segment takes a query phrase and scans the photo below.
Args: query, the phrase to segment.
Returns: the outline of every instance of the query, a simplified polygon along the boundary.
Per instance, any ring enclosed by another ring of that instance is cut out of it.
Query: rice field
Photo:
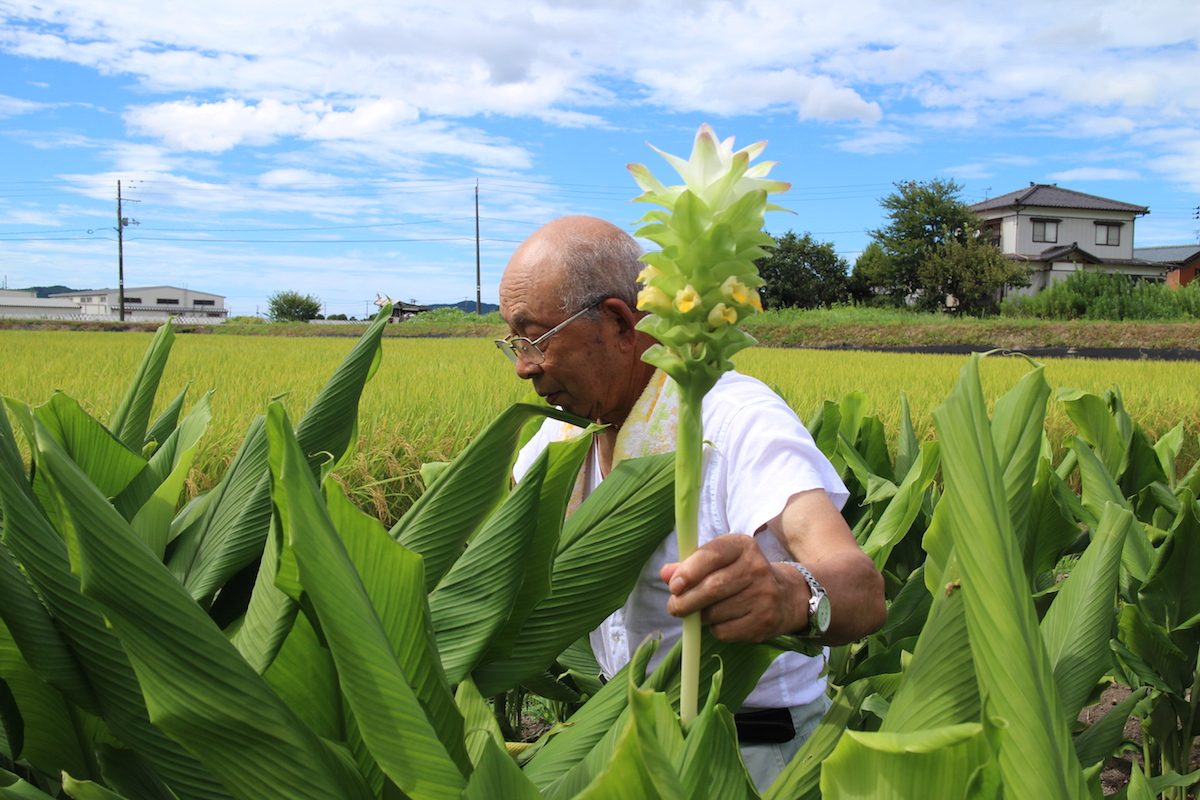
[[[417,468],[424,461],[451,459],[492,416],[528,391],[486,338],[409,339],[385,338],[382,367],[365,390],[360,409],[360,440],[357,454],[338,474],[361,504],[389,522],[420,492]],[[290,415],[297,419],[354,343],[349,339],[220,336],[178,335],[158,398],[162,406],[190,382],[188,406],[211,388],[213,419],[187,488],[192,495],[217,481],[255,415],[263,412],[271,398],[282,394]],[[901,391],[908,397],[919,436],[933,435],[929,414],[949,392],[966,357],[758,348],[738,354],[738,368],[774,386],[806,421],[823,402],[857,390],[865,394],[891,434],[898,428]],[[60,388],[103,421],[115,409],[150,340],[150,333],[0,331],[0,395],[37,404]],[[1131,415],[1156,437],[1182,420],[1189,432],[1183,468],[1198,456],[1200,362],[1045,360],[1049,384],[1098,392],[1117,386]],[[1030,368],[1023,358],[995,357],[984,363],[985,393],[995,398]],[[1052,400],[1048,425],[1052,441],[1058,445],[1074,428]]]

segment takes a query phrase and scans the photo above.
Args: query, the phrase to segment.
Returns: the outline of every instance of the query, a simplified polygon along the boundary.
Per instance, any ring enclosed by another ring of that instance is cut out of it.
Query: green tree
[[[766,282],[760,291],[765,308],[793,307],[810,308],[829,306],[849,299],[847,287],[847,262],[836,254],[831,243],[818,242],[807,232],[801,237],[790,231],[780,237],[776,237],[776,246],[770,255],[757,263],[759,273]]]
[[[848,282],[849,298],[856,303],[878,304],[881,298],[885,300],[889,299],[888,295],[880,295],[877,288],[883,286],[885,276],[889,274],[891,267],[888,256],[878,242],[872,240],[857,258]]]
[[[921,264],[935,252],[950,236],[963,242],[968,233],[979,229],[978,219],[958,196],[962,187],[953,180],[934,179],[928,182],[907,181],[895,184],[897,190],[881,200],[881,206],[887,210],[890,222],[882,228],[870,232],[887,257],[882,274],[878,276],[876,286],[897,305],[902,305],[922,288],[919,271]]]
[[[1028,266],[1007,258],[976,230],[961,239],[950,235],[917,267],[921,291],[920,306],[932,310],[955,309],[960,312],[979,315],[998,312],[1000,289],[1006,286],[1029,286]]]
[[[268,311],[270,319],[274,321],[307,321],[317,318],[321,311],[321,302],[318,298],[310,294],[302,294],[298,292],[285,290],[276,292],[268,298]]]

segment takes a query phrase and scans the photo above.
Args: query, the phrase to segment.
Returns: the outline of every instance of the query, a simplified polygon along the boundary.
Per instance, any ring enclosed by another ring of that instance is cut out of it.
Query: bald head
[[[616,226],[599,218],[584,216],[565,216],[544,225],[519,246],[511,258],[501,282],[501,295],[515,284],[539,284],[559,297],[562,312],[570,313],[606,297],[621,298],[631,309],[636,307],[637,277],[641,269],[641,249],[633,238]]]

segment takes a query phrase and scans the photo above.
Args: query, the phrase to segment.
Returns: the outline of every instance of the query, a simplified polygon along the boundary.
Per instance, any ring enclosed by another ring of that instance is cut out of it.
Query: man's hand
[[[719,640],[759,642],[804,628],[807,624],[808,586],[800,580],[800,587],[792,577],[800,578],[799,573],[789,567],[783,572],[766,559],[752,536],[727,534],[709,541],[684,562],[667,564],[659,572],[672,594],[667,607],[668,612],[679,618],[700,610],[702,621]]]
[[[666,564],[659,573],[672,594],[666,610],[679,618],[697,610],[716,638],[726,641],[763,641],[778,635],[801,632],[808,628],[808,603],[811,593],[800,572],[785,564],[767,562],[753,535],[728,534],[712,539],[681,563]],[[855,641],[881,628],[886,616],[882,576],[858,545],[844,520],[822,489],[793,494],[782,513],[767,524],[794,559],[806,566],[825,589],[831,602],[831,627],[821,641],[832,646]]]

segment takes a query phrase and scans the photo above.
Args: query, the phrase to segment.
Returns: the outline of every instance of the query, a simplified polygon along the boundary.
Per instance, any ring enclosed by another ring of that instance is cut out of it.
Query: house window
[[[1095,241],[1096,245],[1117,246],[1120,244],[1120,237],[1121,223],[1095,222]]]
[[[124,303],[127,305],[135,305],[143,303],[140,297],[134,297],[126,296],[124,299]]]
[[[985,222],[982,232],[985,240],[996,247],[1000,247],[1001,243],[1001,223],[997,220]]]
[[[197,299],[193,301],[195,306],[215,306],[215,301],[211,300]]]
[[[1033,242],[1056,243],[1058,236],[1058,226],[1059,220],[1047,219],[1032,219],[1033,227]]]
[[[156,304],[161,305],[179,305],[179,298],[156,298]]]

